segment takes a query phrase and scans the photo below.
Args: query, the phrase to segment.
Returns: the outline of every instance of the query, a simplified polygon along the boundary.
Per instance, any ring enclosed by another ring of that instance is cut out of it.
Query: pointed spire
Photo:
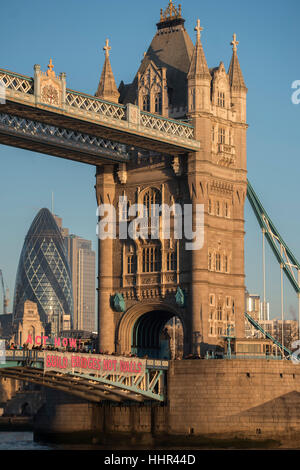
[[[230,84],[231,87],[236,88],[243,89],[247,90],[243,76],[240,66],[237,54],[237,47],[239,43],[236,38],[236,34],[234,32],[233,37],[233,41],[230,43],[233,47],[233,53],[228,72]]]
[[[118,104],[119,96],[120,96],[118,91],[112,70],[109,57],[109,51],[112,49],[109,45],[109,41],[110,40],[106,39],[106,43],[103,49],[105,52],[105,60],[100,80],[95,96],[104,100],[110,101]]]
[[[192,58],[188,75],[188,79],[196,76],[200,78],[204,78],[211,79],[211,75],[210,75],[206,60],[201,41],[201,32],[204,29],[200,25],[200,21],[198,18],[197,22],[197,26],[194,28],[197,33],[197,37]]]

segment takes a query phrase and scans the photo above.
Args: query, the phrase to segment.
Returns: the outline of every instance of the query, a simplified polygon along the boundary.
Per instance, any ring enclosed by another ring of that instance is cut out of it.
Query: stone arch
[[[122,316],[116,329],[116,341],[119,354],[126,354],[131,353],[134,340],[133,336],[141,334],[146,338],[149,339],[149,335],[153,335],[153,342],[158,344],[158,336],[166,323],[173,317],[176,316],[181,322],[183,330],[184,339],[184,343],[186,343],[186,324],[183,312],[180,311],[180,309],[163,302],[153,302],[145,303],[143,302],[130,307]],[[142,329],[138,334],[137,328]]]

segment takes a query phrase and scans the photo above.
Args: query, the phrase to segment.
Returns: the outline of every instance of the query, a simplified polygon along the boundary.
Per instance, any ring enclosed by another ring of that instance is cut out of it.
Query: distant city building
[[[73,290],[74,310],[74,317],[73,326],[74,330],[83,330],[91,332],[95,331],[96,327],[95,302],[96,288],[95,281],[96,257],[95,253],[92,249],[92,242],[75,235],[69,234],[69,230],[63,227],[61,218],[54,216],[58,226],[64,239],[71,274]]]
[[[246,311],[254,320],[258,321],[260,316],[260,297],[261,296],[257,295],[250,294],[246,291],[245,301],[246,305]]]
[[[73,300],[71,276],[62,235],[50,211],[44,208],[39,211],[32,224],[26,236],[20,258],[16,280],[13,315],[13,323],[16,324],[22,320],[24,302],[28,300],[36,303],[42,324],[45,326],[45,334],[55,336],[62,330],[72,328],[73,316]]]
[[[269,334],[278,341],[285,346],[291,349],[292,342],[298,339],[299,334],[298,329],[298,322],[295,320],[280,320],[276,318],[271,320],[270,321],[269,303],[265,302],[260,302],[260,296],[250,294],[246,291],[245,301],[246,311],[254,320],[258,322],[265,332]],[[246,338],[252,338],[263,339],[264,337],[263,333],[258,330],[246,319],[245,322],[245,334]]]
[[[255,294],[250,294],[246,290],[245,299],[245,305],[246,311],[253,319],[261,324],[261,322],[268,322],[270,317],[269,304],[268,302],[261,302],[259,295]],[[245,325],[246,337],[256,337],[257,330],[245,319]]]
[[[260,303],[260,315],[259,317],[260,321],[268,321],[270,319],[269,304],[268,302],[264,302],[264,301]]]
[[[6,314],[0,315],[0,339],[10,340],[12,336],[12,316],[14,316],[10,313],[8,314]]]
[[[14,338],[14,342],[20,345],[24,344],[30,336],[32,342],[28,342],[29,347],[35,344],[35,340],[36,336],[42,337],[44,334],[44,327],[40,319],[40,316],[38,310],[38,305],[34,302],[26,300],[23,305],[24,306],[18,305],[21,310],[15,317],[13,326]]]
[[[71,271],[73,288],[74,308],[74,329],[88,331],[92,332],[95,331],[95,294],[96,290],[95,279],[95,253],[92,249],[92,242],[74,235],[70,235],[65,238],[65,242]]]

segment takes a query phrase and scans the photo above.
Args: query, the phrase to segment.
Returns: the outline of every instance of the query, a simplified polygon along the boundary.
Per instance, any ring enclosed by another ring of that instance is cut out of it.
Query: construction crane
[[[7,314],[7,311],[9,303],[9,290],[7,289],[5,289],[4,282],[3,274],[1,268],[0,270],[0,277],[3,294],[3,313],[6,314]]]

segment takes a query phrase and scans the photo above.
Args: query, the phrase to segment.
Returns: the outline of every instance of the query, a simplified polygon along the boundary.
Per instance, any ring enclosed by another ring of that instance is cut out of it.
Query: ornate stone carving
[[[179,156],[175,156],[173,157],[172,166],[173,170],[176,176],[181,176],[182,174],[182,168]]]
[[[126,184],[127,180],[127,172],[126,163],[120,163],[118,169],[117,173],[118,177],[119,180],[121,184]]]
[[[50,59],[46,73],[40,71],[40,65],[35,65],[34,92],[36,97],[36,101],[47,104],[53,106],[63,107],[65,101],[66,91],[66,84],[65,75],[63,72],[58,78],[54,73],[52,59]]]
[[[56,88],[51,85],[46,85],[42,88],[41,93],[41,97],[42,101],[48,104],[53,105],[59,105],[59,92]]]

